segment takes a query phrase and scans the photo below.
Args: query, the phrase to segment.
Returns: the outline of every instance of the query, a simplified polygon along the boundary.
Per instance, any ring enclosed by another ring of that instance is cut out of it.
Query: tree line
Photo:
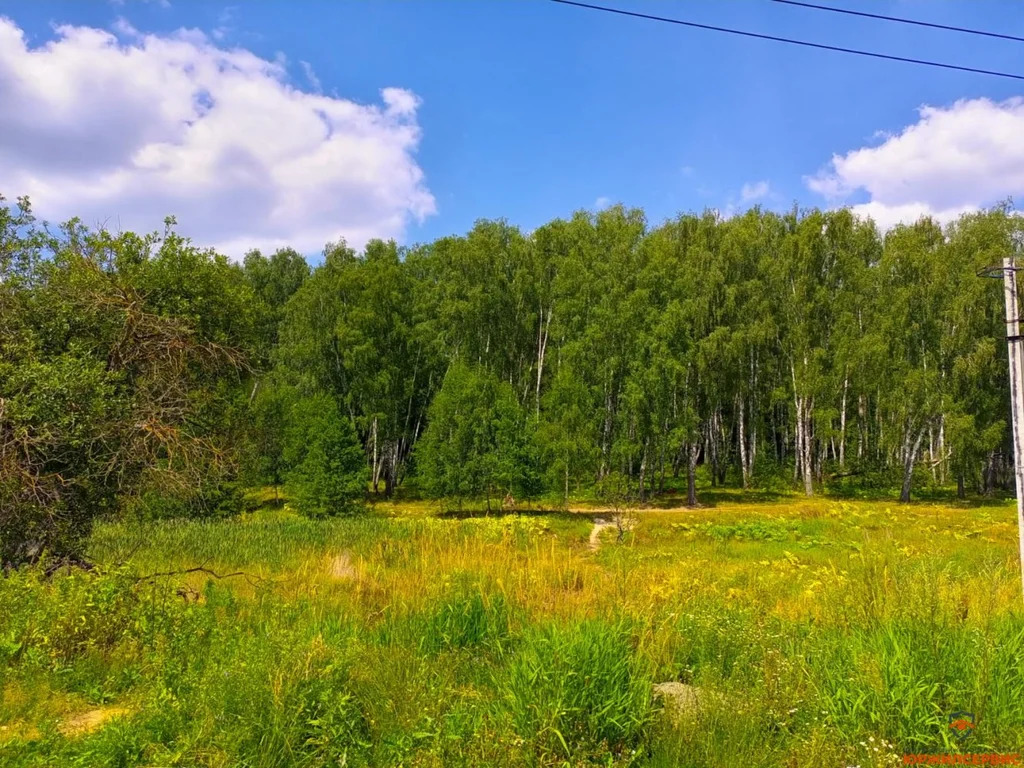
[[[55,233],[35,222],[25,200],[0,209],[0,523],[5,562],[17,560],[13,546],[54,546],[53,521],[65,520],[70,542],[98,510],[130,507],[170,514],[199,514],[237,504],[239,485],[283,485],[296,507],[311,515],[353,510],[368,493],[389,496],[403,488],[434,498],[491,502],[506,496],[568,498],[615,485],[641,501],[683,483],[689,503],[696,505],[698,472],[715,485],[794,485],[810,495],[838,482],[896,487],[906,501],[918,482],[986,493],[1010,481],[1005,330],[1000,283],[975,274],[1009,253],[1021,222],[1006,205],[962,217],[944,228],[928,218],[882,233],[847,210],[686,214],[652,227],[641,210],[619,206],[552,221],[527,234],[503,221],[479,221],[469,233],[409,247],[376,240],[358,253],[343,242],[329,244],[315,269],[296,251],[252,252],[238,265],[175,234],[170,220],[163,235],[110,234],[71,222]]]

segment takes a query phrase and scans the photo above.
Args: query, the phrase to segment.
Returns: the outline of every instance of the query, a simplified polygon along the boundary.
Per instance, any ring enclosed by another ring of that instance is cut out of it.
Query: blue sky
[[[1010,122],[987,143],[1009,144],[1021,110],[1012,100],[1024,91],[1024,82],[860,58],[610,15],[537,0],[494,2],[261,2],[230,4],[181,0],[16,3],[0,0],[0,14],[22,30],[26,46],[33,49],[58,36],[53,26],[64,24],[167,38],[186,28],[204,31],[209,46],[246,49],[262,59],[281,61],[292,86],[362,104],[380,103],[382,87],[402,89],[421,99],[412,119],[420,132],[408,160],[422,171],[421,187],[433,197],[433,206],[411,204],[403,225],[392,233],[411,243],[466,231],[476,219],[502,217],[525,228],[610,201],[643,207],[653,223],[678,212],[713,207],[728,213],[758,203],[774,208],[880,202],[887,210],[958,211],[994,202],[1017,191],[1020,147],[995,147],[982,161],[1013,170],[1006,182],[966,178],[971,195],[931,200],[932,187],[959,184],[956,167],[937,178],[914,179],[911,159],[937,150],[935,136],[950,134],[957,100],[987,99],[972,118],[987,126],[989,108]],[[608,0],[608,5],[766,33],[1024,74],[1024,44],[850,17],[755,0],[721,2]],[[843,7],[1024,35],[1024,12],[1014,0],[907,0],[845,1]],[[949,125],[933,125],[915,144],[881,145],[922,120],[919,107],[936,107]],[[911,195],[884,200],[885,190],[908,184],[921,187]],[[863,150],[846,169],[829,169],[830,159]],[[837,184],[809,184],[807,179],[823,172]],[[886,164],[885,178],[875,179],[873,166]],[[2,188],[9,197],[23,190]]]

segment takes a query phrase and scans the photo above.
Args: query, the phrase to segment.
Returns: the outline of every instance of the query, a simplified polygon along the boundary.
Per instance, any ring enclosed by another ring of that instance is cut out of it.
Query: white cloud
[[[237,10],[237,6],[226,6],[218,15],[218,24],[212,31],[212,36],[218,41],[222,41],[234,31],[233,21]]]
[[[137,29],[126,19],[123,17],[118,17],[112,25],[112,29],[121,37],[137,37],[139,33]]]
[[[599,196],[595,201],[593,207],[597,210],[602,210],[608,207],[611,203],[611,198],[604,196]]]
[[[409,220],[434,214],[436,205],[414,156],[420,140],[417,95],[400,88],[383,88],[380,106],[306,92],[290,84],[283,57],[271,62],[243,49],[222,49],[199,30],[183,30],[168,36],[129,33],[129,26],[118,25],[123,37],[92,27],[58,26],[53,42],[29,48],[22,32],[11,20],[0,17],[0,192],[8,196],[29,194],[39,214],[54,221],[78,215],[87,223],[118,223],[122,229],[156,230],[165,215],[176,215],[181,232],[236,257],[252,246],[267,249],[289,244],[305,252],[318,251],[327,241],[343,237],[358,247],[372,237],[401,237]]]
[[[171,8],[171,4],[170,0],[141,0],[147,4],[154,4],[159,5],[162,9],[167,9]],[[107,0],[112,5],[118,7],[125,5],[126,0]]]
[[[310,85],[314,90],[318,94],[322,92],[322,85],[313,68],[309,62],[303,60],[299,62],[305,76]]]
[[[746,203],[753,202],[764,198],[768,196],[770,192],[770,184],[766,181],[762,180],[754,183],[745,183],[742,187],[740,192],[741,200]]]
[[[880,134],[885,140],[877,146],[860,148],[841,155],[834,155],[829,166],[814,176],[805,178],[808,188],[839,204],[856,192],[866,192],[870,201],[852,206],[854,212],[874,218],[883,229],[928,214],[943,222],[954,219],[962,213],[980,209],[1024,192],[1024,99],[1017,97],[999,103],[984,98],[958,101],[948,107],[923,106],[919,111],[920,119],[897,134]]]

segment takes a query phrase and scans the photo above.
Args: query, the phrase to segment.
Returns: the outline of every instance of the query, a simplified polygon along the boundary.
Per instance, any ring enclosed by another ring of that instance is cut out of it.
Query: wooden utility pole
[[[1013,445],[1020,559],[1021,563],[1022,593],[1024,593],[1024,391],[1024,370],[1020,346],[1021,342],[1014,256],[1011,255],[1003,259],[1002,267],[1004,290],[1008,353]]]
[[[1021,348],[1020,324],[1016,275],[1018,268],[1015,263],[1015,251],[1024,249],[1024,230],[1015,234],[1010,254],[1003,259],[1001,265],[984,268],[977,273],[979,277],[1002,277],[1004,290],[1006,333],[1007,339],[1011,413],[1020,560],[1021,568],[1022,594],[1024,594],[1024,352]]]

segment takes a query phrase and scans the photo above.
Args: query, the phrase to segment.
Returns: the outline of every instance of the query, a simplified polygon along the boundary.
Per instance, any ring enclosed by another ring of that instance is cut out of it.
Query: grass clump
[[[463,590],[441,600],[427,618],[422,631],[421,647],[425,650],[435,652],[460,649],[487,649],[500,653],[503,644],[509,636],[509,609],[502,594],[485,595],[478,590]]]
[[[575,763],[604,757],[610,760],[632,758],[642,743],[652,716],[652,667],[646,660],[637,654],[625,623],[614,624],[590,620],[567,625],[553,624],[529,628],[519,639],[519,646],[500,675],[499,685],[504,693],[502,705],[510,717],[525,749],[532,751],[541,763],[550,764],[565,760]]]

